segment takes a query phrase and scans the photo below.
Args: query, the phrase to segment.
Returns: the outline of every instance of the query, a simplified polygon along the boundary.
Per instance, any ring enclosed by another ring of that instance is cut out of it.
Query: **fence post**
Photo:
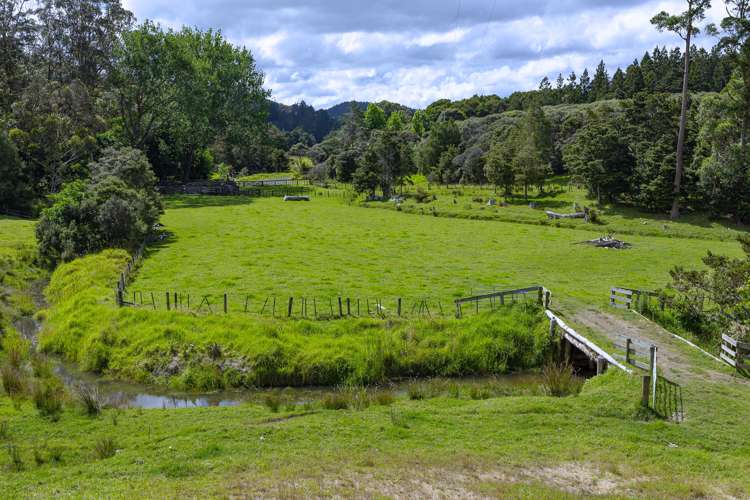
[[[544,305],[545,309],[549,309],[550,304],[551,300],[551,292],[548,290],[546,290],[545,293]]]
[[[461,318],[461,307],[460,303],[456,303],[456,318]]]
[[[293,301],[293,297],[290,297],[288,303],[288,317],[291,317],[292,315]]]
[[[538,290],[538,303],[539,305],[543,305],[543,290],[541,286]]]
[[[168,312],[170,309],[170,294],[167,290],[166,295],[166,308]]]
[[[338,303],[339,317],[343,317],[343,312],[342,299],[339,295],[338,299]]]
[[[397,311],[398,317],[401,317],[402,301],[401,297],[399,297],[397,301]]]
[[[224,293],[223,299],[224,303],[224,313],[227,314],[228,310],[228,298],[227,293]]]
[[[601,375],[602,374],[606,371],[607,367],[607,362],[605,358],[599,355],[596,359],[596,371],[597,375]]]
[[[628,337],[626,340],[626,357],[625,359],[627,364],[631,364],[631,361],[630,356],[632,340]]]
[[[651,378],[648,374],[642,377],[642,394],[641,405],[647,408],[649,405],[649,396],[651,384]]]
[[[347,297],[346,302],[347,316],[351,316],[351,301],[349,297]]]
[[[553,339],[555,335],[557,323],[555,318],[551,318],[550,321],[550,325],[549,330],[550,338]]]
[[[651,397],[654,410],[656,406],[656,391],[657,373],[657,369],[656,365],[657,361],[657,348],[654,344],[650,348],[650,372],[651,376],[652,392]]]

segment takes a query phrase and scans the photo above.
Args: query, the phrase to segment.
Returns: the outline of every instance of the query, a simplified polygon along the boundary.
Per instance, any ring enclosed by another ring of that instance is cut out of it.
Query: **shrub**
[[[426,191],[420,186],[418,186],[413,196],[415,200],[419,203],[425,203],[432,200],[432,196],[430,193]]]
[[[548,363],[542,370],[543,387],[548,395],[558,397],[562,397],[579,393],[583,385],[584,380],[574,374],[573,368],[570,364],[562,363]]]
[[[109,458],[115,455],[117,447],[114,440],[108,436],[99,438],[94,445],[94,453],[96,457],[100,459],[104,459]]]
[[[160,198],[155,188],[156,178],[144,152],[130,148],[114,149],[110,148],[104,151],[100,160],[89,165],[92,173],[90,182],[74,181],[65,185],[61,191],[53,196],[53,204],[42,212],[36,231],[40,255],[49,265],[68,260],[80,255],[100,250],[106,247],[133,247],[143,239],[153,226],[162,210]]]

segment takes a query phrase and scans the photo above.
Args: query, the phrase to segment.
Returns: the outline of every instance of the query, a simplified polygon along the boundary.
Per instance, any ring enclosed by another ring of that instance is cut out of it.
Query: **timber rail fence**
[[[633,289],[622,287],[612,287],[610,291],[610,305],[614,307],[628,309],[656,323],[656,316],[651,302],[656,302],[660,311],[664,311],[668,308],[665,298],[659,293],[652,291]],[[746,373],[750,366],[744,365],[744,360],[750,360],[746,355],[750,355],[750,343],[744,342],[725,334],[722,335],[722,343],[720,348],[719,357],[709,352],[687,339],[664,328],[670,335],[718,362],[725,362],[739,371]],[[735,348],[737,344],[748,347]]]

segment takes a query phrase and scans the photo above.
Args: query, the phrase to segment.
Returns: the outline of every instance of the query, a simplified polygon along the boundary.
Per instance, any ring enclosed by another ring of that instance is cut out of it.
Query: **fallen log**
[[[579,244],[586,244],[602,248],[628,249],[632,247],[632,245],[628,243],[614,238],[610,236],[604,236],[599,238],[591,240],[587,240],[576,243]]]
[[[551,211],[547,211],[545,212],[549,219],[557,219],[580,218],[585,218],[586,215],[585,212],[577,212],[569,214],[562,214]]]
[[[310,197],[308,196],[299,196],[285,195],[283,199],[283,201],[310,201]]]

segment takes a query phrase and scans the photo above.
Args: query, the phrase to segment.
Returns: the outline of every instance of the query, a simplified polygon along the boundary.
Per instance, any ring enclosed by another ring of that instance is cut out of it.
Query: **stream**
[[[237,406],[246,403],[261,404],[270,397],[276,398],[286,405],[301,405],[318,402],[330,395],[337,393],[340,389],[329,387],[261,388],[226,390],[207,393],[195,393],[176,390],[166,387],[114,380],[97,374],[81,371],[76,365],[54,357],[49,357],[54,372],[72,393],[82,384],[96,387],[101,398],[106,404],[122,408],[167,409],[205,407]],[[458,391],[465,397],[470,394],[480,394],[482,390],[487,391],[485,397],[495,397],[505,395],[538,393],[542,380],[538,373],[512,373],[498,376],[484,377],[414,379],[391,381],[380,387],[368,388],[368,391],[388,390],[394,397],[408,397],[414,385],[422,385],[422,390],[432,394],[446,394]],[[18,332],[32,343],[32,349],[36,349],[38,335],[42,325],[33,317],[26,316],[15,321],[14,326]]]

